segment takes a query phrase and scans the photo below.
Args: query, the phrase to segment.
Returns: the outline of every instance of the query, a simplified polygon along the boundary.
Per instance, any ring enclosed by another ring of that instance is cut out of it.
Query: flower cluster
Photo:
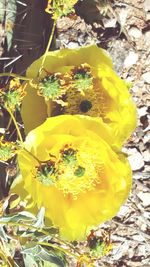
[[[21,105],[22,101],[22,100],[26,94],[25,88],[27,84],[22,85],[20,82],[21,81],[18,78],[12,79],[6,89],[0,89],[0,95],[2,104],[7,110],[8,108],[13,111]]]
[[[13,157],[16,153],[17,149],[16,150],[16,146],[14,142],[9,142],[4,140],[3,137],[0,137],[0,160],[2,161],[6,161]]]
[[[136,109],[129,92],[129,86],[125,81],[121,80],[113,70],[111,60],[104,50],[99,48],[95,45],[84,47],[77,49],[64,49],[48,53],[44,66],[44,70],[56,76],[55,83],[55,90],[53,90],[53,98],[49,96],[49,102],[47,97],[45,102],[43,97],[38,96],[37,92],[29,85],[27,89],[27,96],[24,98],[22,106],[22,116],[25,126],[26,133],[38,126],[48,117],[53,115],[68,114],[79,114],[102,118],[105,123],[110,126],[116,138],[116,142],[120,148],[127,138],[129,138],[136,125]],[[30,66],[27,71],[27,76],[35,80],[35,84],[36,82],[39,68],[42,61],[42,57]],[[50,92],[54,87],[51,83],[45,82],[45,91]],[[41,74],[40,80],[47,76],[48,74],[45,75]],[[34,105],[29,105],[29,102],[34,99]],[[66,103],[65,105],[61,105],[61,100]],[[58,84],[63,84],[64,86],[58,87]],[[59,71],[59,77],[56,75]],[[39,86],[41,88],[41,83],[40,81]],[[45,78],[46,82],[49,78]],[[33,114],[32,117],[28,114]],[[58,103],[55,102],[59,99]],[[38,112],[39,108],[41,112]],[[44,86],[43,82],[42,89]]]
[[[48,2],[47,6],[45,10],[46,12],[52,14],[52,18],[55,20],[58,20],[56,19],[63,17],[61,16],[65,16],[73,12],[74,10],[73,8],[74,6],[77,2],[77,0],[59,0],[51,1],[53,0],[48,0]],[[53,1],[53,5],[52,3]]]
[[[22,190],[31,196],[34,205],[38,207],[44,206],[46,210],[46,217],[51,220],[54,225],[59,228],[60,235],[65,239],[72,240],[83,240],[92,228],[112,218],[117,212],[128,196],[131,186],[131,170],[125,155],[121,152],[121,148],[125,140],[129,138],[136,124],[136,109],[129,92],[129,87],[127,83],[119,78],[112,68],[112,64],[111,60],[104,50],[94,45],[76,49],[64,49],[48,53],[40,77],[38,71],[41,65],[43,58],[41,57],[30,66],[27,71],[27,77],[32,79],[33,86],[29,83],[26,88],[26,95],[23,100],[21,112],[27,136],[24,144],[24,148],[18,152],[18,160],[22,176],[20,194]],[[105,244],[99,240],[96,244],[95,253],[101,249],[106,250]],[[13,190],[15,193],[19,187],[14,185]]]

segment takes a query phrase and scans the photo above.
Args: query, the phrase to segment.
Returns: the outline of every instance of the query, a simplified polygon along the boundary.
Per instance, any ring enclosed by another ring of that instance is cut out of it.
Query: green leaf
[[[33,256],[29,255],[25,255],[24,259],[25,267],[39,267],[38,263],[36,261]]]
[[[41,208],[38,213],[36,217],[37,217],[35,224],[32,226],[39,228],[43,228],[44,227],[44,223],[45,209],[46,208],[42,207]]]
[[[1,0],[0,3],[0,23],[3,23],[4,22],[5,14],[5,0]]]
[[[6,241],[4,242],[8,242],[9,238],[9,237],[5,232],[2,225],[1,227],[0,225],[0,237],[4,240]]]
[[[26,211],[22,211],[22,212],[16,214],[3,217],[0,218],[0,222],[6,224],[4,223],[11,222],[17,222],[17,223],[22,221],[25,222],[30,222],[36,220],[36,217],[31,213]]]
[[[43,247],[39,245],[36,245],[29,248],[25,248],[22,252],[25,260],[27,254],[29,256],[33,259],[33,258],[36,259],[36,262],[40,262],[38,264],[38,266],[50,266],[65,267],[66,265],[66,261],[64,255],[61,253],[55,252],[54,250],[52,251],[47,250],[49,249],[43,248]],[[48,264],[52,264],[51,265],[47,265]],[[45,263],[46,261],[48,263]],[[45,265],[43,264],[47,264]],[[33,243],[32,244],[33,246]]]
[[[15,0],[10,0],[5,3],[7,3],[5,9],[6,13],[5,14],[5,25],[6,31],[7,47],[8,51],[9,51],[12,44],[13,33],[13,29],[16,18],[17,6],[17,1]]]

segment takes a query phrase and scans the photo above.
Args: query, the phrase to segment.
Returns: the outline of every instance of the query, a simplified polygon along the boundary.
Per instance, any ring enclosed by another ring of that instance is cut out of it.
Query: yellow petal
[[[52,221],[55,227],[59,228],[60,235],[65,239],[72,240],[83,240],[90,229],[112,218],[117,212],[128,196],[131,186],[131,170],[127,160],[121,152],[116,152],[113,148],[115,141],[110,128],[101,121],[96,118],[90,118],[87,116],[62,115],[62,116],[53,117],[48,119],[41,125],[29,133],[24,144],[29,153],[23,150],[19,152],[18,160],[21,172],[24,182],[24,188],[32,198],[33,202],[39,207],[44,206],[46,210],[46,217]],[[46,178],[49,183],[44,183]],[[79,172],[75,172],[78,168]]]
[[[22,119],[24,123],[25,132],[26,134],[31,130],[38,126],[45,121],[45,119],[47,116],[47,107],[45,101],[43,97],[37,95],[37,91],[30,85],[29,84],[26,88],[26,91],[27,93],[23,100],[21,109],[21,113]]]

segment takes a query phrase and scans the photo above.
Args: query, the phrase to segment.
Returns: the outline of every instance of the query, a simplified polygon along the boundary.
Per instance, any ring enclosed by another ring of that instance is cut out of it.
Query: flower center
[[[90,88],[94,87],[93,86],[93,79],[90,69],[91,68],[86,65],[87,64],[82,64],[81,66],[77,67],[75,67],[72,71],[72,82],[73,88],[77,89],[77,90],[83,94],[84,94],[84,92]]]
[[[36,175],[35,177],[41,182],[45,185],[48,186],[54,184],[57,179],[57,170],[56,170],[54,162],[53,162],[49,160],[49,161],[46,162],[41,164],[40,166],[36,167]]]
[[[100,182],[99,174],[102,169],[102,163],[98,159],[96,147],[94,152],[88,148],[87,151],[88,144],[84,146],[82,141],[82,145],[79,145],[79,149],[73,149],[72,145],[68,145],[64,146],[64,148],[59,150],[59,155],[57,152],[57,158],[55,155],[51,155],[52,159],[45,162],[40,166],[36,167],[36,172],[35,176],[40,182],[46,186],[54,186],[63,192],[64,195],[71,194],[73,198],[77,198],[78,194],[82,192],[88,191],[95,187],[96,184]]]
[[[45,98],[52,99],[55,97],[59,96],[61,88],[60,89],[60,84],[58,79],[53,75],[49,76],[48,76],[44,78],[44,79],[40,81],[39,85],[39,89],[41,93],[42,93]]]
[[[69,84],[69,77],[66,73],[66,75],[58,72],[59,73],[48,73],[48,75],[42,79],[40,81],[38,85],[38,93],[39,95],[44,97],[46,101],[51,100],[57,102],[63,106],[64,104],[63,100],[61,100],[62,96],[65,94],[67,87]]]
[[[82,100],[79,106],[79,107],[81,111],[82,112],[86,113],[87,112],[92,108],[92,103],[91,102],[87,100],[83,100],[83,102]]]

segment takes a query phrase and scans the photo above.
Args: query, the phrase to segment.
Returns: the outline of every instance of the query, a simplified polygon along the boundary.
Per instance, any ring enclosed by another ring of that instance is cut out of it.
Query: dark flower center
[[[92,103],[91,102],[87,100],[83,100],[80,104],[80,105],[79,107],[81,111],[85,113],[89,111],[92,107]]]

